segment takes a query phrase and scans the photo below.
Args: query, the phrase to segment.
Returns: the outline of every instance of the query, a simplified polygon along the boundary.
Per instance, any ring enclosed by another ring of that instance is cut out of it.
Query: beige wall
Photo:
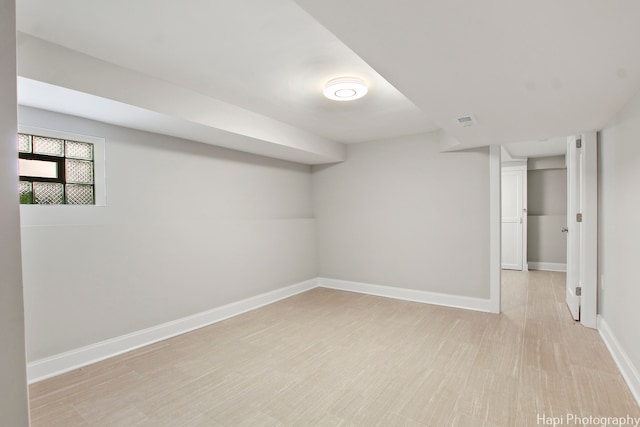
[[[15,11],[15,2],[11,0],[1,0],[0,5],[0,167],[0,263],[0,350],[0,426],[20,427],[28,425],[28,410],[26,380],[23,300],[21,269],[19,213],[18,206],[17,150],[16,131],[17,124],[16,111],[16,70]]]
[[[600,132],[599,139],[599,235],[598,239],[599,245],[599,313],[606,322],[637,372],[640,372],[640,340],[638,340],[638,325],[640,325],[640,310],[637,305],[640,300],[637,265],[640,252],[640,224],[637,219],[640,211],[640,192],[638,188],[640,180],[640,95],[638,93],[617,117]]]
[[[489,298],[489,148],[463,152],[440,153],[436,134],[430,134],[348,146],[347,159],[344,163],[313,167],[314,209],[316,213],[319,273],[322,277],[480,298]]]
[[[21,206],[28,360],[33,361],[231,303],[316,277],[315,250],[315,227],[311,206],[311,167],[160,135],[123,128],[65,115],[21,107],[19,117],[20,124],[106,138],[107,207],[61,206]]]

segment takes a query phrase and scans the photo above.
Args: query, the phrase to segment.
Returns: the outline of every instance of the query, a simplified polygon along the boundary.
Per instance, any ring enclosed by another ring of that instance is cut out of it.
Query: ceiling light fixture
[[[339,77],[341,78],[332,79],[326,84],[323,92],[325,97],[332,100],[341,101],[348,101],[358,99],[366,95],[368,91],[368,89],[365,82],[361,79],[353,77]]]

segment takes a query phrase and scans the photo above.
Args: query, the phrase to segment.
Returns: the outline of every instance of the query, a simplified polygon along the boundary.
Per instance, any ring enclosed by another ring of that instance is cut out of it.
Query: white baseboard
[[[279,289],[240,301],[131,333],[31,362],[27,364],[27,375],[29,384],[49,378],[151,344],[198,329],[317,287],[323,287],[397,299],[486,312],[491,312],[491,300],[408,289],[323,278],[317,278]]]
[[[356,282],[325,278],[318,278],[318,286],[332,289],[348,291],[378,296],[430,304],[487,312],[492,312],[491,300],[446,294],[436,293],[425,291],[385,286]]]
[[[640,374],[637,369],[633,364],[609,327],[604,319],[599,314],[597,320],[598,326],[598,330],[604,342],[621,372],[625,380],[637,402],[640,406]]]
[[[305,281],[210,310],[121,336],[32,362],[28,363],[27,368],[28,383],[32,383],[64,373],[138,348],[176,336],[232,317],[314,288],[317,286],[317,278]]]
[[[559,272],[566,272],[567,267],[565,263],[561,263],[539,262],[528,262],[528,270],[541,270]]]

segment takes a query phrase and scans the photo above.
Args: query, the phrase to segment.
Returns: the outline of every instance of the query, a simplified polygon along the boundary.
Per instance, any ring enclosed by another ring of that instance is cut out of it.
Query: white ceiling
[[[313,16],[416,104],[440,126],[466,146],[482,145],[542,139],[601,129],[640,87],[640,57],[637,53],[640,39],[640,2],[631,0],[546,0],[526,1],[500,0],[442,0],[438,1],[404,0],[387,1],[379,0],[295,0]],[[476,127],[461,128],[454,122],[458,116],[473,114],[479,123]]]
[[[81,0],[18,0],[17,22],[19,31],[132,70],[146,74],[340,142],[358,142],[403,134],[413,134],[436,129],[426,115],[339,40],[290,0],[245,0],[223,1],[197,0],[162,2],[154,0],[113,0],[100,2]],[[329,101],[322,96],[322,89],[329,79],[351,74],[363,78],[370,86],[370,94],[364,99],[350,103]]]
[[[85,0],[17,0],[17,29],[28,36],[18,46],[19,71],[23,77],[97,96],[97,105],[104,105],[104,98],[157,114],[170,117],[159,131],[216,144],[216,132],[202,132],[202,126],[219,129],[242,138],[230,137],[228,146],[268,155],[269,150],[251,147],[262,140],[290,153],[286,159],[310,163],[335,161],[341,157],[334,141],[352,143],[443,129],[457,148],[523,141],[535,141],[602,128],[640,87],[640,57],[636,53],[640,32],[640,2],[629,0],[590,1],[578,0],[539,0],[534,2],[453,0],[430,1],[414,0],[322,0],[259,0],[159,2],[152,0],[90,2]],[[321,94],[325,81],[345,74],[364,78],[371,87],[368,96],[351,103],[327,101]],[[31,92],[21,102],[55,110],[52,100]],[[478,125],[460,129],[455,118],[473,113]],[[314,150],[291,143],[303,135],[313,140]],[[100,66],[98,59],[114,65],[109,73],[89,73]],[[78,115],[84,110],[100,114],[101,108],[79,108]],[[67,59],[62,64],[53,52],[62,52]],[[272,130],[264,137],[260,128],[265,125]],[[229,117],[234,126],[220,124]],[[47,42],[36,47],[35,37]]]
[[[531,158],[557,156],[565,155],[567,151],[567,137],[560,137],[558,138],[551,138],[546,140],[536,141],[527,141],[515,143],[505,144],[504,147],[510,155],[515,158]]]

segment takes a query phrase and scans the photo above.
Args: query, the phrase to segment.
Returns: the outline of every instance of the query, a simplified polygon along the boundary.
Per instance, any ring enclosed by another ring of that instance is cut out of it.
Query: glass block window
[[[18,138],[19,142],[19,152],[31,153],[32,149],[32,136],[30,135],[23,134],[19,134]]]
[[[63,157],[64,155],[64,140],[37,136],[32,136],[32,141],[33,153],[37,154],[50,155],[54,156]]]
[[[20,204],[33,204],[33,183],[26,181],[20,181]]]
[[[92,161],[93,159],[93,144],[71,141],[65,141],[65,157],[67,158],[80,159]]]
[[[69,183],[74,183],[93,184],[93,162],[89,161],[82,161],[66,159],[65,163],[66,171],[66,181]]]
[[[45,204],[49,205],[56,204],[63,204],[64,200],[64,185],[59,183],[39,182],[33,182],[33,204]]]
[[[67,184],[65,194],[66,200],[66,204],[94,204],[94,195],[93,197],[94,185],[87,185]]]
[[[36,204],[57,205],[61,204],[90,205],[95,204],[94,159],[94,146],[90,143],[53,138],[44,136],[24,134],[18,134],[20,181],[20,204]]]

